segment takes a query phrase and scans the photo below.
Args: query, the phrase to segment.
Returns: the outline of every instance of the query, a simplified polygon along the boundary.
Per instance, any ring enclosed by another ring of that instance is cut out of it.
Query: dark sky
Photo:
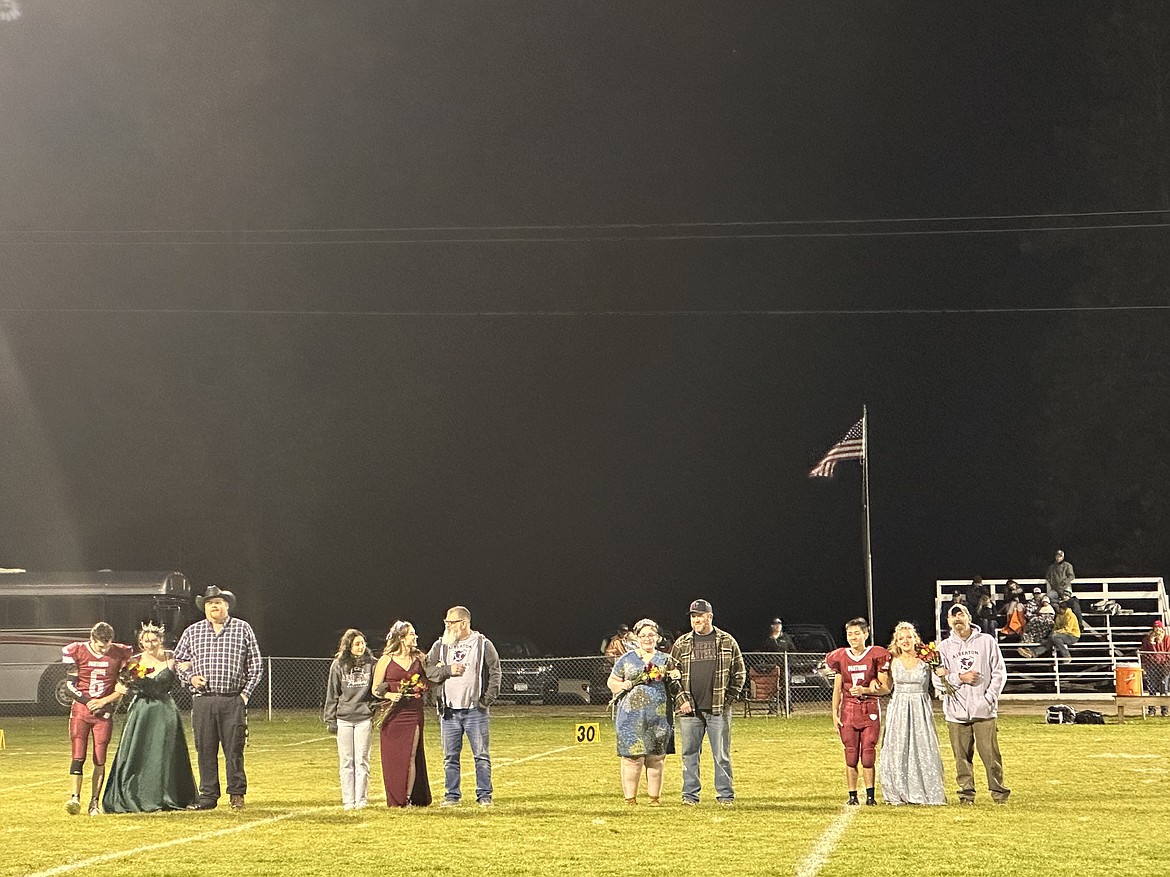
[[[874,578],[879,640],[899,617],[930,623],[934,579],[1039,575],[1056,539],[1034,510],[1044,391],[1032,366],[1045,341],[1072,316],[1019,309],[1064,306],[1078,270],[1076,234],[1064,260],[1037,255],[1051,240],[1038,232],[975,233],[1033,221],[940,222],[938,218],[1145,208],[1111,203],[1089,168],[1062,156],[1062,132],[1096,100],[1092,38],[1111,3],[988,3],[967,10],[930,3],[373,2],[93,3],[20,1],[22,18],[0,25],[0,421],[0,566],[184,570],[196,583],[231,586],[272,654],[325,653],[345,625],[381,629],[404,615],[429,639],[447,605],[465,602],[488,635],[526,634],[557,653],[591,652],[607,629],[648,613],[679,627],[694,596],[713,600],[717,621],[754,645],[771,614],[836,626],[864,609],[859,467],[843,463],[833,481],[809,481],[806,469],[870,406]]]

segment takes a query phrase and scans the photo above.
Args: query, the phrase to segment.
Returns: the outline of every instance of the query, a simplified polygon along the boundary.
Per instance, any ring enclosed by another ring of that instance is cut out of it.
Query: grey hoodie
[[[972,632],[965,641],[953,633],[939,644],[938,650],[949,681],[957,690],[955,695],[943,697],[944,716],[948,722],[964,723],[997,717],[999,699],[1006,682],[1006,668],[998,643],[994,637],[972,626]],[[979,681],[969,684],[960,681],[959,674],[975,669],[980,675]],[[939,677],[932,675],[935,689],[945,695],[944,687]]]
[[[352,670],[346,671],[337,658],[331,664],[327,688],[323,719],[328,725],[335,725],[338,718],[353,723],[369,720],[372,716],[373,708],[371,689],[372,668],[374,664],[374,658],[367,651],[356,661]]]

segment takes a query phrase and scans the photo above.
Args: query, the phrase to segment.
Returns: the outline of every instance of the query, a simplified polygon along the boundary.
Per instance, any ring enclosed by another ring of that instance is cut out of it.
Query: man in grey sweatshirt
[[[465,735],[471,748],[475,767],[477,803],[482,807],[492,807],[492,784],[490,750],[490,707],[499,695],[502,675],[499,655],[491,641],[471,627],[471,613],[466,607],[456,606],[449,609],[444,619],[444,636],[434,643],[427,657],[428,679],[442,684],[435,689],[444,756],[445,792],[441,807],[456,806],[461,800],[461,751]]]
[[[986,771],[989,792],[995,804],[1006,804],[1010,791],[1003,783],[1003,767],[997,734],[998,702],[1006,681],[1006,669],[998,643],[993,636],[973,627],[967,606],[955,604],[947,611],[951,635],[938,646],[942,664],[936,671],[935,686],[943,695],[944,712],[955,762],[960,805],[973,805],[975,797],[973,755],[976,748]],[[954,694],[946,694],[941,680],[944,676],[954,689]]]

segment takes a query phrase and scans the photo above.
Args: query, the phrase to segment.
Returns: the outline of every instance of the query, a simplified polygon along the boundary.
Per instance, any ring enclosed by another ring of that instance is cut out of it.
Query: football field
[[[0,753],[0,876],[36,874],[221,875],[444,874],[480,877],[529,874],[648,875],[946,875],[1151,874],[1163,872],[1167,785],[1170,780],[1170,719],[1155,718],[1101,726],[1046,726],[1039,705],[1034,714],[1000,718],[1000,739],[1012,798],[1007,806],[992,806],[977,762],[977,806],[958,808],[944,727],[940,721],[949,807],[845,807],[841,748],[827,717],[734,719],[732,741],[737,804],[723,809],[713,802],[709,756],[703,762],[704,795],[699,807],[681,807],[679,758],[669,756],[662,808],[626,805],[621,798],[609,719],[501,710],[491,726],[496,806],[486,811],[475,806],[469,753],[465,750],[463,806],[386,810],[374,746],[370,808],[349,813],[340,809],[335,744],[315,715],[299,714],[253,721],[246,759],[250,788],[245,811],[184,812],[140,815],[68,816],[65,812],[68,758],[65,718],[0,718],[7,745]],[[443,792],[437,721],[428,714],[425,740],[430,782],[438,800]],[[579,723],[598,722],[596,742],[578,742]]]

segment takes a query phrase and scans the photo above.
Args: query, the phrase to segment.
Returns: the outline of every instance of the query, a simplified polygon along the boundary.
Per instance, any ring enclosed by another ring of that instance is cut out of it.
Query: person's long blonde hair
[[[896,657],[900,655],[901,651],[897,644],[898,635],[902,630],[907,629],[911,631],[914,635],[915,645],[922,642],[921,637],[913,624],[907,621],[902,621],[895,626],[890,644],[888,650],[892,656]]]

